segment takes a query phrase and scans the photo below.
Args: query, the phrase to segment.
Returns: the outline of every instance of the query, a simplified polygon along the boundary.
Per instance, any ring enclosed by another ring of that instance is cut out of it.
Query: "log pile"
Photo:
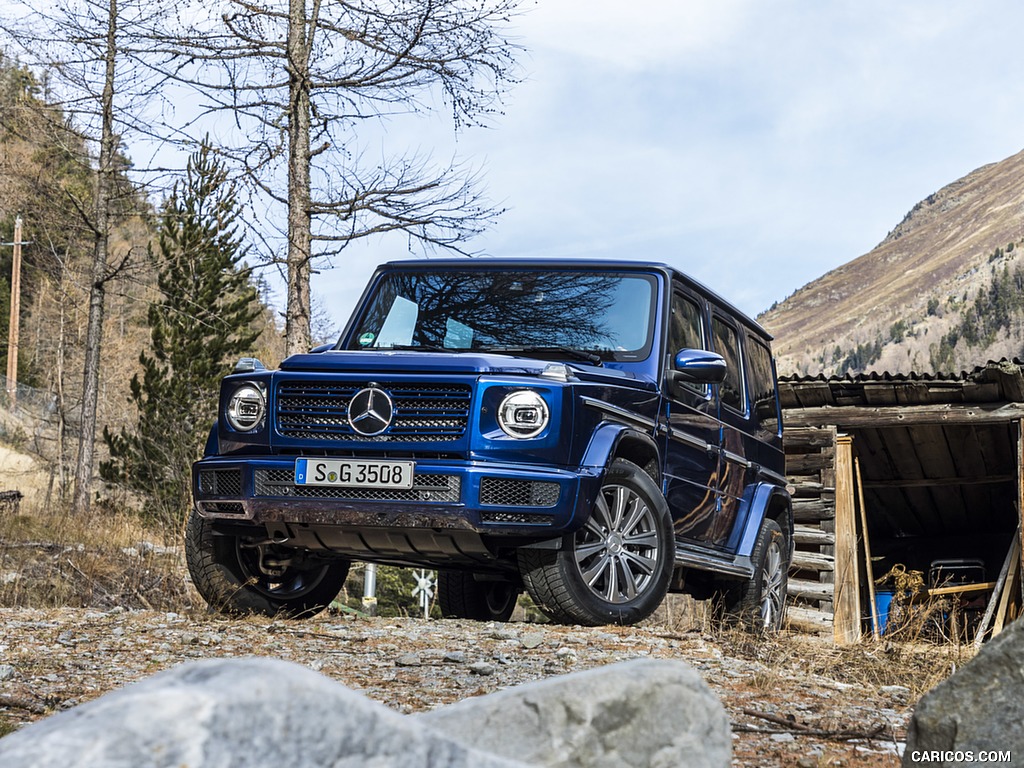
[[[835,457],[836,431],[834,427],[791,427],[784,430],[783,439],[786,458],[787,476],[793,498],[795,553],[788,586],[790,605],[788,612],[789,622],[794,629],[832,634],[835,548]]]

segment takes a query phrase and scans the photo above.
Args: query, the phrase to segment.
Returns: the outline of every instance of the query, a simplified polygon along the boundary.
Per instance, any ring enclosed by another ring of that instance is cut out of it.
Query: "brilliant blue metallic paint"
[[[221,418],[207,443],[207,454],[194,470],[243,466],[245,503],[269,504],[266,499],[253,500],[253,468],[290,468],[299,454],[324,449],[323,442],[286,437],[271,430],[279,380],[323,381],[380,379],[395,383],[421,381],[426,377],[435,382],[469,384],[472,390],[469,425],[464,436],[437,448],[452,459],[417,458],[417,472],[462,475],[462,500],[450,510],[482,531],[528,534],[530,525],[486,526],[473,505],[482,475],[555,481],[563,488],[557,507],[536,509],[555,518],[540,536],[549,539],[582,526],[599,489],[601,476],[624,445],[663,466],[662,448],[665,399],[659,389],[667,357],[662,351],[667,321],[655,323],[653,353],[645,361],[607,362],[602,368],[566,360],[572,378],[564,382],[541,376],[551,361],[497,354],[344,349],[360,319],[358,309],[337,343],[285,359],[279,371],[246,373],[226,377],[221,390],[221,413],[235,388],[245,381],[266,386],[269,420],[252,433],[236,433]],[[583,269],[645,272],[656,276],[659,284],[657,317],[664,318],[674,278],[732,313],[744,330],[768,340],[766,331],[696,282],[666,265],[618,261],[576,260],[485,260],[471,262],[477,269]],[[750,555],[763,518],[775,502],[787,532],[792,530],[788,493],[781,487],[763,481],[747,486],[739,505],[736,522],[724,548],[738,558]],[[534,439],[522,440],[507,436],[497,425],[495,409],[507,392],[528,387],[545,398],[551,417],[548,427]],[[393,263],[378,269],[366,290],[363,303],[385,270],[429,271],[466,267],[466,261],[433,260]],[[744,442],[757,461],[768,461],[772,472],[783,474],[780,446],[777,435],[771,451],[760,441]],[[389,441],[388,452],[416,454],[424,446],[411,441]],[[373,510],[373,503],[331,500],[325,508]],[[367,442],[334,440],[329,447],[334,451],[367,450]],[[437,505],[391,501],[388,506],[415,509]],[[197,500],[203,499],[194,480]],[[296,501],[280,502],[295,508]]]

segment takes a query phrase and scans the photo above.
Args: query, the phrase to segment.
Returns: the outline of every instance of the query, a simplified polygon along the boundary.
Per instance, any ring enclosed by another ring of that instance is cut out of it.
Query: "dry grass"
[[[876,642],[868,638],[860,643],[847,646],[835,646],[829,639],[789,632],[760,637],[736,630],[727,630],[716,634],[716,641],[725,654],[761,662],[761,666],[749,683],[755,688],[767,692],[777,688],[780,680],[787,676],[816,675],[841,684],[855,686],[861,689],[877,690],[888,687],[905,688],[907,701],[914,701],[954,672],[973,657],[974,651],[969,645],[937,644],[906,635],[901,639]]]
[[[0,507],[0,607],[114,607],[180,610],[195,607],[199,600],[186,579],[183,551],[175,536],[145,528],[137,516],[124,509],[96,506],[83,518],[71,515],[63,504],[44,508],[29,497],[18,508]]]

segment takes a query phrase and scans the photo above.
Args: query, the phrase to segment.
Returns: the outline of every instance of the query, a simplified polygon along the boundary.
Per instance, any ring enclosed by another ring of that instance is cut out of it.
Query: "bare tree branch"
[[[436,168],[428,156],[403,156],[401,151],[391,160],[368,164],[358,148],[360,128],[368,122],[427,112],[438,98],[448,107],[454,129],[487,124],[516,78],[515,56],[519,47],[503,33],[521,0],[230,0],[218,20],[203,14],[187,25],[154,30],[149,42],[152,53],[175,65],[161,70],[169,79],[203,93],[201,123],[228,111],[236,130],[217,139],[220,156],[230,160],[254,195],[287,209],[287,284],[286,336],[288,354],[308,349],[312,262],[337,255],[354,239],[398,231],[428,252],[439,249],[469,256],[468,241],[492,224],[500,213],[483,199],[477,175],[454,162]],[[278,259],[275,253],[263,253],[269,263]]]

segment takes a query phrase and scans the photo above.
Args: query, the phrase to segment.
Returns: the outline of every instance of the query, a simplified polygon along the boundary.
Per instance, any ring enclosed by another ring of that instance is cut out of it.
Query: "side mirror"
[[[716,384],[724,381],[727,374],[726,362],[722,356],[705,350],[693,349],[683,349],[678,352],[673,359],[673,367],[681,380],[700,384]]]
[[[249,373],[263,371],[267,370],[264,365],[258,358],[247,357],[242,357],[236,364],[232,372],[235,373]]]

